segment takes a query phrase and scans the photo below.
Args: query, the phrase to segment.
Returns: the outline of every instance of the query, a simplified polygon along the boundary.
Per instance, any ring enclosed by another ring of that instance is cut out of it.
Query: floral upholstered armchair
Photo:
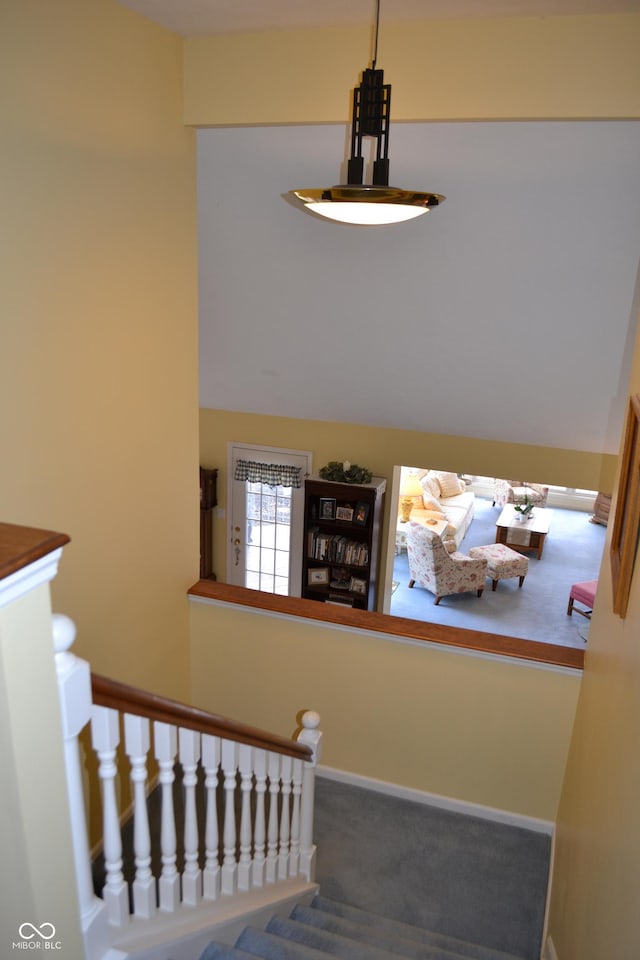
[[[434,603],[438,605],[442,596],[472,591],[476,591],[479,598],[482,594],[485,584],[487,569],[487,559],[475,559],[458,552],[448,553],[440,536],[422,524],[411,522],[408,526],[406,539],[410,577],[409,585],[410,589],[417,583],[435,595]]]
[[[549,489],[548,486],[517,480],[496,479],[494,481],[494,495],[493,504],[502,507],[506,504],[522,504],[526,502],[526,497],[535,506],[542,507],[546,506]]]

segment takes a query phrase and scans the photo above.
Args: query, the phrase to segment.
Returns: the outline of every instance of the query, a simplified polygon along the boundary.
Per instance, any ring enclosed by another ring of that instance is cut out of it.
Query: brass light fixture
[[[373,65],[364,70],[360,86],[354,89],[351,134],[351,152],[347,170],[347,183],[326,188],[292,190],[289,194],[303,203],[308,210],[330,219],[350,224],[375,225],[401,222],[421,215],[444,201],[445,197],[439,194],[406,190],[389,186],[389,160],[388,155],[391,85],[384,83],[383,70],[376,69],[380,4],[377,0]],[[364,159],[362,153],[363,137],[375,138],[377,144],[371,185],[363,184],[364,172]]]

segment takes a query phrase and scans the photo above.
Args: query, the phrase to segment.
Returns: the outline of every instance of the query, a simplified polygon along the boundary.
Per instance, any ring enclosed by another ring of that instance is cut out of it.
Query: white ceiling
[[[119,0],[123,4],[176,33],[186,36],[354,24],[373,21],[376,0]],[[484,17],[609,14],[640,11],[640,0],[381,0],[381,20],[393,21],[427,19],[450,19]]]

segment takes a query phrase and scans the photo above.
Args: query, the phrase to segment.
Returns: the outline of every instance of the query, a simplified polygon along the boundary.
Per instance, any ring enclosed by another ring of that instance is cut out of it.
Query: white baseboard
[[[552,938],[549,935],[546,940],[541,960],[559,960]]]
[[[316,770],[319,776],[332,780],[367,789],[414,802],[441,808],[466,815],[478,817],[551,835],[555,832],[553,822],[457,799],[412,788],[407,787],[357,774],[320,765]]]

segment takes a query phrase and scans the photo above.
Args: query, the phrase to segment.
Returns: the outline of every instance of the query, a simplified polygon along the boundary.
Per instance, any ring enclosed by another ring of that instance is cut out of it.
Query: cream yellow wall
[[[623,960],[637,956],[640,943],[640,916],[637,899],[640,870],[640,831],[638,827],[638,800],[640,793],[640,573],[637,560],[626,619],[613,615],[609,557],[610,525],[600,578],[598,600],[591,623],[583,680],[559,812],[557,854],[552,889],[550,931],[559,960],[602,960],[603,956]],[[635,350],[629,393],[640,393],[640,339]]]
[[[374,475],[387,478],[389,492],[394,465],[412,465],[492,476],[523,476],[530,480],[591,489],[611,490],[616,458],[571,450],[485,441],[474,439],[341,423],[333,423],[200,409],[200,455],[203,466],[219,468],[218,501],[221,512],[227,505],[227,444],[231,441],[312,451],[314,472],[331,460],[348,460],[370,469]],[[225,579],[226,533],[226,517],[217,515],[214,521],[214,570],[220,579]],[[391,503],[387,496],[386,515],[388,519]]]
[[[296,729],[296,714],[305,709],[319,710],[325,735],[322,763],[334,768],[454,798],[550,820],[555,817],[580,681],[578,676],[458,654],[419,643],[409,643],[314,622],[279,617],[192,600],[193,686],[194,704],[288,735]]]
[[[640,14],[606,16],[441,20],[404,24],[382,22],[377,65],[385,70],[385,78],[393,83],[393,120],[404,120],[640,117]],[[371,58],[371,28],[363,26],[193,38],[185,42],[185,119],[188,124],[204,126],[330,122],[343,122],[350,114],[350,91]]]
[[[60,530],[71,536],[53,592],[54,608],[71,616],[78,625],[77,649],[98,671],[176,695],[188,696],[188,614],[185,590],[198,575],[197,305],[194,135],[182,121],[182,45],[179,39],[109,0],[22,0],[2,6],[0,17],[2,201],[0,400],[0,514],[5,521]]]

